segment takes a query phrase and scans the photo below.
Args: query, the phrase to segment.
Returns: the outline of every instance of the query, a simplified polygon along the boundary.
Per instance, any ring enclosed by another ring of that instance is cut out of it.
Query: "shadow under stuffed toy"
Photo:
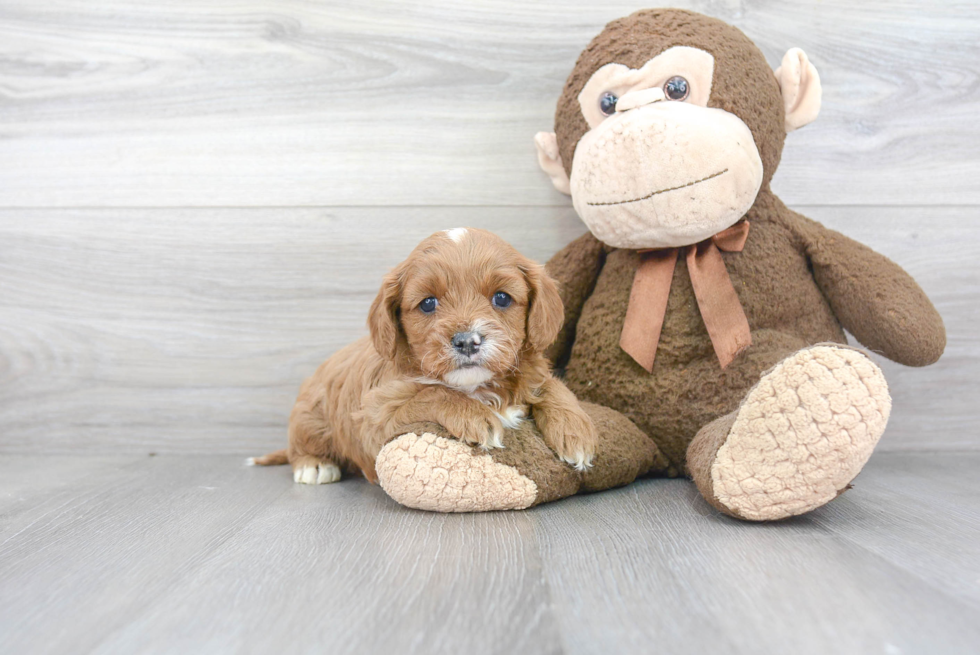
[[[787,133],[812,121],[820,110],[820,78],[802,50],[790,50],[774,73],[757,47],[737,29],[721,21],[683,10],[645,10],[611,23],[582,52],[558,102],[554,133],[537,134],[539,161],[558,189],[571,195],[576,210],[590,231],[554,256],[546,267],[559,283],[565,308],[565,325],[549,354],[593,419],[601,436],[593,468],[583,474],[562,463],[545,447],[530,421],[506,436],[504,449],[485,452],[461,445],[437,425],[418,425],[386,445],[375,463],[382,486],[398,503],[441,512],[523,508],[573,494],[627,484],[640,475],[690,475],[709,504],[727,514],[748,520],[774,520],[811,511],[840,495],[864,466],[887,424],[891,401],[882,371],[860,351],[846,345],[845,328],[868,348],[904,365],[921,366],[937,361],[945,347],[945,328],[933,305],[908,274],[884,256],[787,208],[769,189]]]

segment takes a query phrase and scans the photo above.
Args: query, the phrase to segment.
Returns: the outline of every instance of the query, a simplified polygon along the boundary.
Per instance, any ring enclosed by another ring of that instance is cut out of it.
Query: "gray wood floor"
[[[0,467],[0,653],[471,653],[971,653],[980,645],[980,453],[877,454],[848,494],[812,514],[776,524],[742,524],[711,511],[687,480],[645,480],[617,491],[575,498],[523,512],[439,516],[398,507],[378,488],[356,479],[321,488],[293,485],[287,468],[247,469],[236,457],[4,456]]]

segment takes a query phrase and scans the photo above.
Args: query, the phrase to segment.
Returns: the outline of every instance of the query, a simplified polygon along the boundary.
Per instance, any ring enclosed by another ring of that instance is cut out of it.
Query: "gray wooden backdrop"
[[[543,260],[584,230],[568,203],[537,169],[531,136],[551,126],[555,100],[578,52],[605,23],[646,3],[569,1],[211,0],[166,3],[128,0],[0,0],[0,453],[257,453],[284,443],[286,418],[299,383],[328,354],[365,331],[364,316],[382,274],[431,231],[465,225],[492,228],[530,255]],[[776,66],[786,48],[803,46],[822,74],[825,101],[819,121],[791,135],[773,187],[789,205],[892,256],[918,278],[945,317],[950,343],[942,362],[925,370],[886,365],[897,404],[881,450],[980,449],[980,2],[707,0],[675,3],[717,16],[742,28]]]

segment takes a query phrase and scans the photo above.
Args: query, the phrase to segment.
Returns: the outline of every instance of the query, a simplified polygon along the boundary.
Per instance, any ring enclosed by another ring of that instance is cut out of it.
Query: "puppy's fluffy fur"
[[[548,445],[564,460],[582,471],[592,464],[596,429],[571,392],[552,375],[543,351],[555,338],[563,320],[563,307],[554,281],[536,264],[489,231],[461,228],[434,234],[419,244],[406,260],[387,275],[369,313],[370,336],[357,341],[334,354],[303,385],[289,421],[288,448],[251,461],[259,465],[291,463],[297,483],[324,483],[339,480],[342,472],[360,472],[372,482],[376,481],[374,462],[382,446],[410,424],[422,421],[438,422],[464,442],[488,448],[502,447],[502,431],[531,414]]]

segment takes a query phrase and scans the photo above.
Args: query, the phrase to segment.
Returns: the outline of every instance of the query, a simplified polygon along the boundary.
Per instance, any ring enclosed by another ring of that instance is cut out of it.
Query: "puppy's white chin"
[[[458,390],[470,392],[492,379],[494,374],[490,371],[482,367],[475,366],[473,367],[461,368],[450,372],[444,375],[444,380],[447,385]]]

